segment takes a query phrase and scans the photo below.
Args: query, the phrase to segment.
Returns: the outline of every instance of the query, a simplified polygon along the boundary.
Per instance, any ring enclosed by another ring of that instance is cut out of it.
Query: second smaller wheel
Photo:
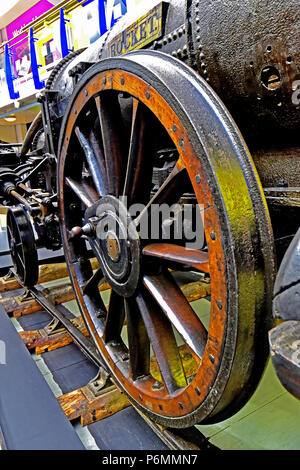
[[[22,206],[16,206],[9,209],[7,215],[7,237],[15,273],[18,278],[24,286],[31,287],[37,283],[39,272],[37,251],[33,229],[28,214]]]

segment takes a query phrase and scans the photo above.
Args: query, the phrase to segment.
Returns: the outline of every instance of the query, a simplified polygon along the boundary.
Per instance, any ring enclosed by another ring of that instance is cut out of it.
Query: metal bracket
[[[58,97],[60,92],[57,90],[46,90],[46,88],[43,94],[44,95],[44,99],[48,101],[48,103],[56,102],[58,101]]]
[[[100,367],[98,372],[96,376],[89,382],[88,387],[95,397],[100,396],[102,393],[103,389],[107,386],[109,381],[110,381],[110,374],[107,372],[101,367]]]
[[[69,70],[69,75],[73,80],[73,85],[75,86],[81,77],[91,66],[95,64],[95,62],[86,62],[82,61],[75,65],[73,68]]]
[[[34,43],[36,39],[33,35],[33,28],[30,28],[29,33],[29,41],[30,49],[31,65],[33,78],[36,90],[39,90],[45,87],[45,83],[44,81],[40,81],[38,69],[41,65],[40,66],[37,62],[36,52]]]
[[[6,79],[10,97],[12,99],[17,99],[20,97],[19,92],[15,92],[13,82],[16,77],[14,77],[11,68],[10,58],[12,54],[11,53],[8,44],[6,44],[5,47],[5,65]]]
[[[4,282],[6,282],[15,278],[15,277],[14,273],[12,269],[9,269],[8,273],[3,277]]]
[[[50,112],[49,108],[51,100],[57,96],[57,92],[49,93],[49,90],[44,90],[38,94],[37,100],[41,105],[43,128],[45,132],[46,140],[47,151],[51,154],[55,154],[55,147],[53,139],[52,128],[51,123]]]
[[[68,42],[66,28],[66,22],[69,22],[69,20],[64,17],[64,8],[61,8],[60,11],[60,30],[61,44],[61,48],[62,56],[63,58],[67,56],[73,49],[70,49],[68,46]]]
[[[44,328],[45,333],[49,336],[56,334],[60,332],[66,331],[66,330],[62,324],[57,318],[53,318],[50,323],[46,326]]]
[[[24,293],[19,296],[18,298],[19,302],[23,303],[24,302],[31,300],[35,299],[34,298],[34,297],[31,293],[29,289],[25,289]]]
[[[63,117],[65,113],[70,100],[70,97],[67,96],[67,97],[52,103],[50,112],[51,118],[52,119],[55,121],[57,121]]]

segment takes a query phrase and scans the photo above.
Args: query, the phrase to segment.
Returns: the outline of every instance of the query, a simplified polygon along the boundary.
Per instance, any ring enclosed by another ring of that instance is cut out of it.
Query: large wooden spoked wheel
[[[79,306],[95,342],[116,383],[123,389],[135,406],[157,422],[170,427],[185,427],[201,422],[213,422],[226,418],[243,406],[255,389],[264,368],[268,353],[267,332],[269,327],[274,268],[272,233],[265,200],[247,148],[230,116],[211,88],[189,68],[166,54],[142,51],[119,58],[105,60],[91,67],[77,86],[62,125],[58,166],[58,187],[61,231],[65,255]],[[205,242],[202,249],[187,249],[184,243],[171,240],[146,240],[141,238],[137,230],[146,212],[155,204],[174,203],[191,194],[204,211]],[[204,326],[200,307],[196,311],[176,283],[176,273],[189,269],[210,277],[209,320]],[[158,156],[165,152],[172,148],[177,158],[163,184],[153,187],[153,169]],[[106,281],[112,286],[109,303],[106,307],[98,286]],[[147,206],[140,216],[131,217],[127,209],[132,203],[141,203]],[[92,249],[100,264],[99,270],[93,273],[88,258],[88,247]],[[127,206],[117,203],[120,196],[127,196]],[[128,221],[131,229],[125,232]]]

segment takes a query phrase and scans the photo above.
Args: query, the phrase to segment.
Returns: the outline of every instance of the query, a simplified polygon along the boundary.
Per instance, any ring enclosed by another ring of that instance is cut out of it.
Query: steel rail
[[[53,305],[41,292],[38,287],[33,287],[28,289],[28,291],[37,301],[50,315],[58,320],[64,327],[68,332],[84,354],[97,366],[101,367],[105,369],[99,353],[94,345],[91,340],[85,337],[73,324],[66,316],[66,314],[71,312],[67,308],[62,305]]]

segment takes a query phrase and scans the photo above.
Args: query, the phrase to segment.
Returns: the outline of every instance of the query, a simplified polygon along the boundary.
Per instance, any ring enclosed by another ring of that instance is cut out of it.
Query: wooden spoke
[[[94,181],[95,187],[98,192],[100,196],[104,196],[106,193],[106,189],[103,183],[102,176],[103,172],[103,168],[99,164],[98,160],[91,147],[88,140],[80,130],[79,127],[76,127],[75,130],[78,140],[84,152],[93,181]]]
[[[77,260],[72,263],[72,267],[81,288],[82,294],[83,294],[87,305],[94,313],[95,318],[105,318],[107,312],[98,287],[98,277],[102,279],[98,269],[93,275],[92,264],[88,258],[86,245],[84,239],[77,239],[70,247],[73,254],[77,253]],[[75,242],[77,246],[75,247]]]
[[[146,328],[137,304],[134,298],[125,299],[125,306],[127,326],[130,367],[130,375],[133,381],[141,377],[148,375],[150,370],[150,346],[149,339]]]
[[[102,196],[108,194],[108,187],[107,174],[106,165],[103,148],[102,144],[99,140],[98,136],[94,129],[93,128],[90,132],[89,137],[89,141],[94,154],[97,156],[98,169],[100,177],[102,184],[103,194],[100,195]]]
[[[72,189],[72,190],[85,206],[88,207],[92,206],[98,199],[97,192],[96,194],[95,190],[86,183],[81,181],[81,182],[77,181],[74,179],[70,177],[66,177],[65,181],[68,187]]]
[[[111,295],[106,319],[105,327],[103,337],[104,342],[107,343],[114,340],[119,342],[120,338],[122,329],[124,322],[125,315],[124,302],[123,298],[113,291],[111,291]]]
[[[166,203],[171,205],[177,202],[180,197],[184,192],[185,186],[188,180],[186,171],[180,160],[178,160],[174,168],[170,174],[164,182],[160,188],[151,199],[148,203],[143,210],[135,220],[135,224],[138,225],[143,217],[148,213],[152,205],[160,205]]]
[[[137,296],[137,303],[141,312],[153,349],[160,372],[166,387],[169,393],[173,393],[180,388],[185,387],[187,383],[179,351],[171,324],[168,319],[163,313],[148,292],[145,290],[143,293],[139,292]]]
[[[149,125],[150,119],[143,104],[134,99],[133,100],[132,123],[126,175],[123,193],[123,195],[128,197],[130,203],[132,204],[136,202],[142,203],[147,201],[147,198],[151,188],[151,177],[152,173],[151,160],[153,149],[153,145],[151,145],[153,138],[150,125],[147,126],[147,119]]]
[[[148,244],[143,250],[143,255],[150,256],[165,260],[187,265],[209,274],[209,256],[207,252],[196,250],[190,249],[177,245],[166,243]]]
[[[156,275],[145,275],[143,278],[144,284],[155,299],[165,314],[188,345],[198,357],[202,358],[206,346],[207,338],[207,332],[201,321],[197,316],[169,273],[165,272],[164,274]]]
[[[141,127],[142,123],[138,118],[138,114],[139,114],[138,110],[140,107],[139,102],[135,99],[133,99],[132,125],[131,131],[129,151],[125,181],[123,193],[124,196],[128,196],[132,189],[132,181],[133,179],[135,166],[137,158],[139,140],[139,136],[141,131]]]
[[[93,275],[87,282],[83,289],[83,293],[86,294],[91,291],[98,288],[99,283],[102,281],[104,282],[104,279],[103,274],[101,268],[97,269]]]
[[[102,135],[102,139],[108,179],[108,192],[118,197],[121,193],[122,183],[124,178],[123,171],[124,162],[123,153],[124,139],[123,124],[119,102],[116,94],[107,93],[102,96],[96,96],[95,101],[99,116]]]

